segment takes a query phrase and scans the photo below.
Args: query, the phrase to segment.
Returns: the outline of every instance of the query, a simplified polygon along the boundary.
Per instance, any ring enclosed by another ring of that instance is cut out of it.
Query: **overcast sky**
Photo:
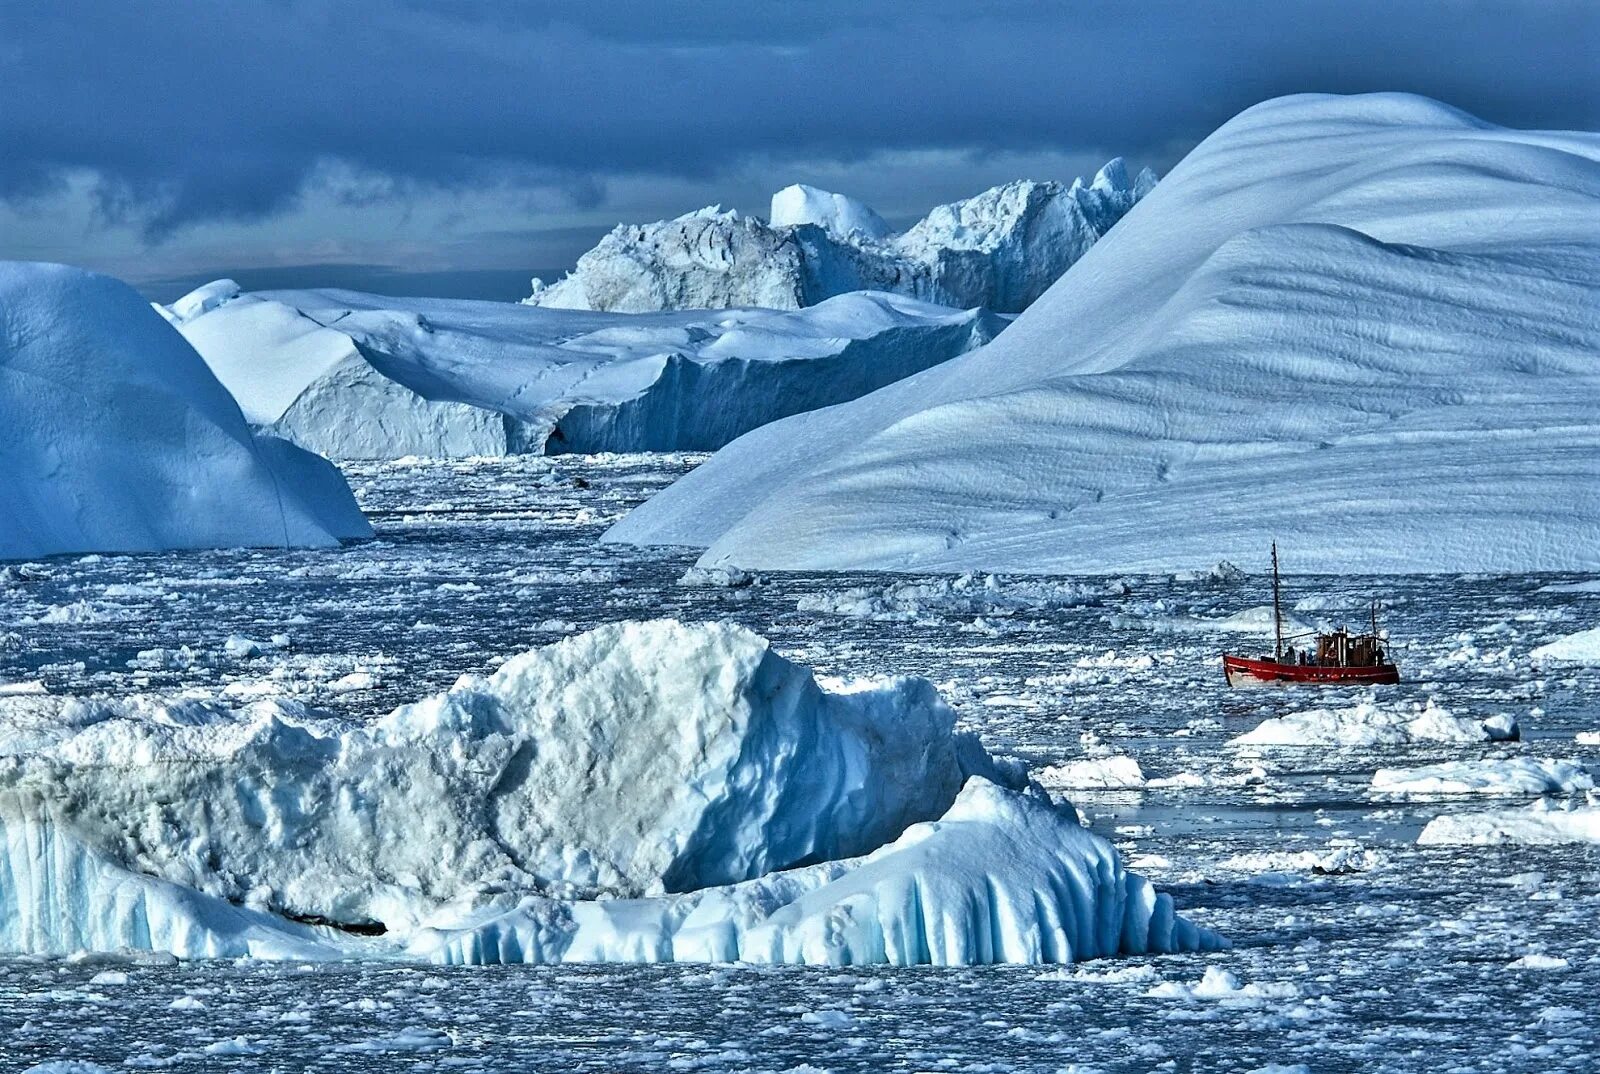
[[[304,3],[293,0],[65,0],[0,3],[0,257],[67,261],[117,273],[165,300],[201,280],[232,273],[248,287],[335,284],[393,292],[520,297],[529,275],[560,272],[614,222],[671,216],[713,202],[761,213],[772,190],[802,180],[864,198],[895,222],[909,222],[933,205],[1015,177],[1072,179],[1116,154],[1163,171],[1213,128],[1246,105],[1287,92],[1401,90],[1430,94],[1505,126],[1600,129],[1600,0],[1383,0],[1272,0],[1019,3],[727,0],[677,5],[658,0],[469,4],[431,0]]]

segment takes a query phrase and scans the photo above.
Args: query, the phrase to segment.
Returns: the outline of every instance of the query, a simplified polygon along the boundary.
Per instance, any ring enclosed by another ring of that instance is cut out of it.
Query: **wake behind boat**
[[[1274,653],[1255,658],[1223,653],[1223,665],[1228,684],[1234,687],[1279,684],[1389,685],[1399,683],[1399,672],[1386,650],[1386,633],[1378,629],[1376,600],[1371,605],[1370,632],[1357,634],[1342,626],[1332,633],[1311,632],[1284,637],[1281,607],[1281,583],[1275,541],[1272,546],[1274,635]]]

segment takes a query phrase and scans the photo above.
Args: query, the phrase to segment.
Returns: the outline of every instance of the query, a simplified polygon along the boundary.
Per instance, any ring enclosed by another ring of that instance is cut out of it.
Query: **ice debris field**
[[[0,568],[0,679],[4,680],[5,935],[33,955],[0,958],[0,1032],[20,1065],[75,1059],[117,1069],[389,1068],[699,1070],[1093,1069],[1138,1071],[1184,1055],[1205,1069],[1586,1070],[1598,1042],[1589,1016],[1600,969],[1600,876],[1589,787],[1600,755],[1600,667],[1535,654],[1593,627],[1600,602],[1584,575],[1292,578],[1291,614],[1313,626],[1361,615],[1369,593],[1386,601],[1407,682],[1393,691],[1227,692],[1214,660],[1221,648],[1263,644],[1263,578],[1240,571],[1065,578],[704,571],[684,553],[594,543],[619,514],[701,460],[696,456],[524,457],[346,466],[378,539],[341,548],[62,558]],[[645,778],[634,728],[658,719],[645,698],[671,702],[670,780]],[[540,810],[610,736],[594,809]],[[799,811],[752,792],[752,765],[807,802]],[[589,742],[556,730],[579,711],[606,733]],[[1024,965],[896,967],[891,961],[977,963],[992,958]],[[1257,729],[1278,724],[1312,737],[1288,745]],[[399,823],[406,836],[351,839]],[[889,725],[918,748],[888,749]]]

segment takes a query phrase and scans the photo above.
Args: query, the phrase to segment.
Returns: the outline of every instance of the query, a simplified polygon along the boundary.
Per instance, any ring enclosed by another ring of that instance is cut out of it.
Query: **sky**
[[[1399,90],[1429,94],[1504,126],[1600,130],[1600,3],[1595,0],[1245,0],[1021,2],[778,0],[553,0],[539,4],[397,1],[68,0],[0,4],[0,258],[63,261],[117,274],[163,302],[208,279],[230,274],[247,287],[342,286],[392,293],[512,299],[527,293],[529,276],[555,277],[616,222],[657,220],[713,203],[762,214],[772,191],[798,180],[864,198],[897,225],[911,222],[932,206],[1014,178],[1071,180],[1116,156],[1163,171],[1239,109],[1282,93]]]

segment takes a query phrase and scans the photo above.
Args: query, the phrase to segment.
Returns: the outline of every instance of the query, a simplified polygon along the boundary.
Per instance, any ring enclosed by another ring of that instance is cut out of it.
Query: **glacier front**
[[[367,459],[577,452],[711,450],[770,420],[854,398],[983,344],[1005,327],[1005,319],[980,309],[954,310],[887,293],[851,293],[798,312],[742,309],[637,315],[542,309],[509,303],[392,298],[339,290],[244,293],[225,279],[205,285],[165,311],[233,394],[254,426],[333,459]]]
[[[1595,569],[1600,557],[1600,135],[1504,130],[1423,97],[1378,95],[1285,97],[1248,109],[1205,140],[992,344],[858,401],[770,425],[747,435],[616,525],[607,540],[705,548],[702,567],[1083,573],[1201,569],[1222,559],[1256,563],[1275,537],[1298,572]]]
[[[32,558],[67,552],[131,552],[181,548],[332,545],[342,538],[372,535],[343,477],[328,462],[279,439],[252,434],[237,406],[197,354],[132,288],[114,278],[60,265],[0,261],[0,559]]]
[[[716,960],[851,963],[1062,961],[1117,953],[1212,949],[1223,941],[1175,915],[1170,900],[1123,870],[1113,847],[1080,827],[1071,805],[1050,800],[1016,764],[997,762],[970,736],[954,732],[954,714],[925,679],[898,679],[830,692],[742,626],[662,622],[614,624],[514,658],[498,669],[364,724],[277,701],[238,710],[201,700],[0,698],[0,944],[9,952],[56,954],[130,947],[190,957],[408,957],[443,961]]]

